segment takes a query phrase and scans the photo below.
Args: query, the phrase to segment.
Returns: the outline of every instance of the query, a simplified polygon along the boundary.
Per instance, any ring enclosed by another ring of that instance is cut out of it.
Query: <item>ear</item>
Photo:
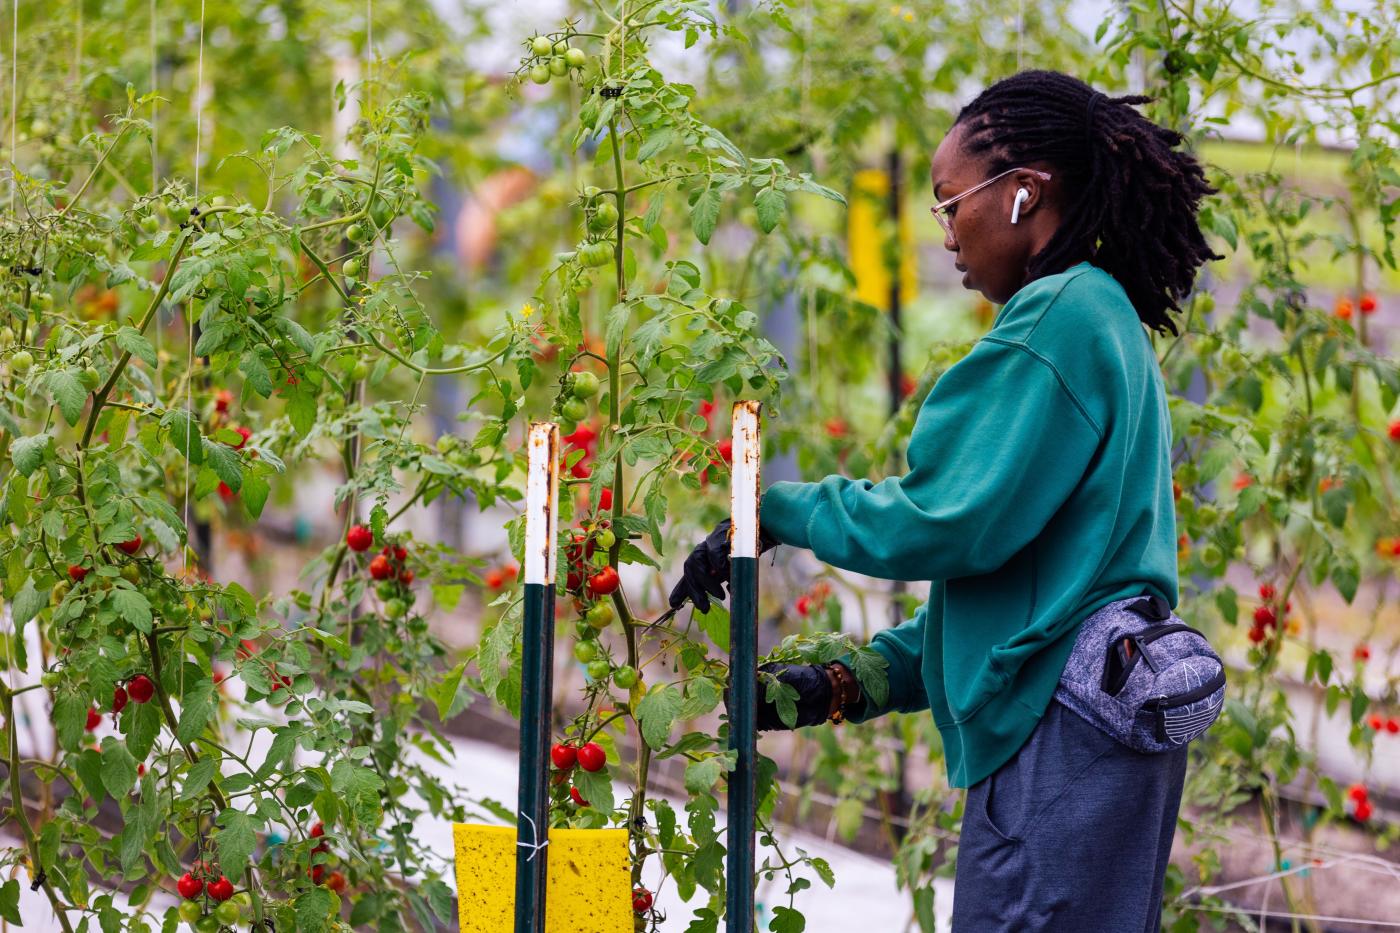
[[[1040,205],[1046,196],[1045,181],[1038,175],[1030,171],[1023,171],[1015,173],[1012,177],[1013,184],[1009,186],[1007,208],[1008,212],[1014,209],[1018,191],[1024,190],[1027,194],[1020,199],[1018,217],[1025,217],[1033,211]]]

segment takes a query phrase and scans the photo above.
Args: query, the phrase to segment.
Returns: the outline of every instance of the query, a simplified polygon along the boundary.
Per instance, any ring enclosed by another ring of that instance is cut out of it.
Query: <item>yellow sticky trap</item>
[[[634,927],[627,829],[550,829],[546,891],[546,933],[632,933]],[[515,827],[453,824],[460,933],[513,933],[517,831]]]
[[[879,168],[858,171],[853,180],[852,195],[848,203],[848,245],[850,265],[856,281],[855,298],[884,311],[889,311],[890,276],[883,252],[883,239],[879,224],[887,223],[889,182],[888,174]],[[906,307],[914,299],[917,289],[916,251],[913,239],[912,219],[907,207],[901,211],[898,233],[900,264],[900,286],[901,302]]]

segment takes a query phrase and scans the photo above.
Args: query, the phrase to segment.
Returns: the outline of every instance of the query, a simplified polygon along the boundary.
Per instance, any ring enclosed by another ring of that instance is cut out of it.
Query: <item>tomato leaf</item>
[[[204,460],[221,480],[234,492],[240,491],[243,481],[240,456],[231,447],[206,438],[202,438]]]
[[[642,737],[653,750],[660,750],[665,746],[673,723],[682,705],[682,697],[680,691],[672,684],[653,686],[637,705],[636,712]]]
[[[796,910],[787,906],[777,905],[773,907],[773,915],[769,925],[769,930],[773,933],[802,933],[806,929],[805,916]]]
[[[49,374],[48,385],[50,395],[59,408],[65,420],[71,426],[76,426],[85,406],[88,394],[86,389],[78,378],[70,370],[57,370]]]
[[[786,212],[786,197],[783,191],[775,187],[769,187],[759,192],[755,200],[755,204],[759,225],[764,233],[769,233],[780,223]]]
[[[191,464],[198,465],[203,463],[203,447],[200,429],[196,421],[189,412],[182,408],[168,410],[161,419],[161,425],[169,429],[170,442]]]
[[[205,757],[201,759],[192,765],[186,775],[185,780],[180,792],[180,799],[185,800],[193,799],[203,792],[214,776],[217,762],[214,758]]]
[[[215,837],[222,872],[235,882],[242,878],[247,864],[257,842],[255,830],[251,817],[246,813],[230,808],[221,813],[218,820],[220,828]],[[324,920],[325,914],[324,907],[319,917]],[[311,929],[298,923],[298,929]],[[323,889],[317,889],[328,895]]]
[[[59,692],[55,700],[53,714],[60,744],[65,750],[76,751],[84,733],[87,713],[89,707],[86,698],[71,691]]]
[[[245,510],[249,517],[255,519],[259,518],[265,505],[270,489],[269,483],[259,472],[251,471],[243,476],[240,497]]]
[[[10,454],[16,470],[24,476],[28,477],[42,464],[51,448],[52,436],[46,432],[38,435],[18,438],[11,443]]]
[[[692,794],[701,794],[708,793],[718,781],[723,769],[721,759],[717,756],[711,756],[687,763],[684,775],[684,782],[686,790]]]
[[[0,918],[17,927],[23,926],[18,908],[20,895],[19,881],[12,878],[0,886]]]
[[[101,777],[103,785],[112,797],[119,800],[128,794],[134,785],[137,777],[136,762],[124,742],[112,736],[106,736],[102,741],[101,762]]]
[[[143,760],[147,757],[159,732],[161,723],[160,714],[153,702],[145,704],[131,704],[121,717],[122,728],[126,731],[127,748],[136,759]]]
[[[108,601],[115,611],[143,634],[151,631],[153,617],[150,604],[146,596],[134,589],[114,588],[110,593]]]
[[[712,188],[701,193],[691,210],[691,223],[693,232],[701,243],[707,245],[717,225],[720,207],[721,197],[718,191]]]
[[[36,590],[31,576],[15,596],[11,607],[12,621],[17,631],[34,618],[38,613],[49,601],[50,591],[46,589],[41,591]]]
[[[181,699],[181,712],[176,731],[177,738],[184,744],[191,744],[204,729],[213,710],[214,685],[211,680],[202,680],[187,690]]]

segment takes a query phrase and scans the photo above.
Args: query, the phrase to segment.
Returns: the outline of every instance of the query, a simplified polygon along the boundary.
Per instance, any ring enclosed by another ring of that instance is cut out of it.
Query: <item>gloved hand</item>
[[[731,519],[725,519],[694,549],[684,562],[682,579],[675,585],[668,599],[671,609],[679,609],[688,598],[697,610],[702,613],[709,612],[711,596],[719,601],[728,598],[725,585],[729,583],[731,572],[729,534]],[[777,546],[778,541],[768,536],[760,528],[759,549],[760,554]]]
[[[794,726],[790,727],[781,720],[776,704],[766,700],[768,682],[760,675],[757,686],[756,730],[760,732],[785,730],[822,724],[831,714],[832,688],[830,677],[823,665],[796,665],[771,662],[759,666],[759,671],[770,672],[780,681],[795,688],[799,695],[796,701],[797,717]],[[730,689],[727,685],[723,694],[727,711],[731,700]]]

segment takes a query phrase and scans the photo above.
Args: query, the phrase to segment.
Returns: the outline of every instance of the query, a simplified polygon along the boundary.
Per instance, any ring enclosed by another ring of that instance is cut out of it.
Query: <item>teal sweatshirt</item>
[[[814,483],[775,482],[763,493],[759,522],[769,535],[843,569],[886,579],[932,581],[929,600],[910,620],[876,634],[869,645],[888,661],[889,696],[849,718],[856,723],[893,711],[930,710],[942,736],[950,785],[967,788],[994,772],[1020,749],[1048,706],[1082,620],[1108,602],[1149,591],[1177,605],[1177,540],[1170,459],[1171,429],[1165,388],[1150,338],[1124,291],[1112,276],[1086,262],[1024,286],[999,312],[990,331],[938,380],[919,412],[908,443],[908,473],[876,482],[833,475]]]

